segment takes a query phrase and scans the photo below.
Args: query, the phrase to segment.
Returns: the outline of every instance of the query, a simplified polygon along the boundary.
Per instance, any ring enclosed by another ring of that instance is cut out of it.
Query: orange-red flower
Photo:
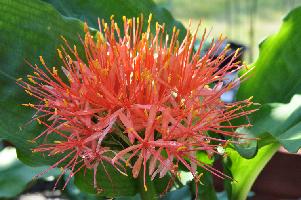
[[[36,65],[31,67],[35,70],[33,75],[28,75],[28,81],[18,81],[20,85],[25,88],[27,93],[40,101],[36,104],[24,104],[37,110],[36,120],[46,126],[46,130],[33,140],[43,142],[32,151],[41,152],[49,152],[49,155],[61,154],[66,155],[51,167],[56,167],[67,160],[67,164],[63,168],[63,173],[68,169],[72,171],[71,176],[83,168],[94,169],[94,183],[96,188],[96,174],[98,165],[104,162],[109,163],[122,173],[126,172],[125,167],[131,167],[133,177],[137,177],[140,172],[144,177],[144,186],[146,190],[145,177],[149,175],[153,178],[157,176],[162,177],[169,173],[177,175],[179,163],[186,167],[198,182],[200,176],[197,172],[197,167],[201,167],[220,177],[226,176],[200,160],[196,156],[197,151],[205,151],[210,157],[214,154],[222,154],[218,148],[234,142],[243,136],[236,133],[234,129],[250,124],[233,125],[229,122],[233,119],[245,116],[255,110],[243,111],[253,103],[249,99],[233,103],[223,103],[219,97],[225,92],[236,86],[238,80],[223,86],[222,81],[228,73],[240,69],[241,65],[235,61],[236,54],[225,67],[220,69],[220,65],[226,58],[227,49],[220,51],[221,40],[212,43],[210,48],[204,56],[199,55],[207,35],[203,34],[200,47],[194,51],[197,34],[192,34],[188,30],[185,38],[180,44],[177,39],[179,31],[175,29],[170,37],[164,34],[164,25],[156,24],[155,31],[151,32],[150,16],[146,33],[142,31],[143,23],[142,17],[130,19],[124,17],[123,34],[112,18],[110,24],[99,22],[99,31],[94,38],[85,26],[86,35],[82,42],[84,49],[85,55],[80,55],[75,47],[71,48],[65,39],[65,48],[58,49],[58,54],[64,66],[60,68],[47,66],[41,56],[40,58],[43,68]],[[58,139],[50,142],[46,139],[50,134]],[[222,52],[215,59],[213,55],[217,52]],[[224,137],[214,137],[209,133],[213,133]],[[44,140],[37,140],[43,136]]]

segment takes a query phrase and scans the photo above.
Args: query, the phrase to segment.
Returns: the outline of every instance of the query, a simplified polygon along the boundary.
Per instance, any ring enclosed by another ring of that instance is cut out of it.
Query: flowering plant
[[[252,186],[260,172],[264,169],[259,180],[265,179],[262,175],[280,169],[283,175],[273,174],[279,198],[292,198],[291,191],[298,197],[298,184],[291,184],[289,172],[297,177],[296,165],[281,161],[281,166],[287,164],[287,168],[279,169],[279,165],[263,168],[282,145],[289,153],[297,153],[301,146],[300,132],[301,128],[300,62],[301,34],[300,27],[301,7],[294,9],[285,17],[279,31],[260,44],[258,57],[253,65],[252,76],[230,81],[228,74],[245,67],[236,61],[237,54],[230,55],[222,44],[222,38],[212,43],[208,51],[204,51],[209,34],[203,33],[200,50],[196,47],[199,39],[171,16],[169,12],[159,7],[151,0],[82,1],[15,0],[0,2],[0,83],[0,198],[14,198],[18,195],[28,194],[34,186],[48,185],[41,190],[51,189],[57,180],[57,190],[55,196],[59,193],[72,199],[96,199],[125,197],[131,199],[153,199],[163,192],[167,192],[162,199],[191,199],[197,189],[198,199],[219,199],[221,194],[215,191],[224,183],[224,193],[230,200],[244,200],[252,194],[258,198],[263,190],[273,188],[273,184]],[[237,88],[240,79],[244,79],[236,95],[237,103],[223,103],[219,98],[223,92],[222,99],[230,88]],[[149,26],[140,18],[122,20],[122,15],[137,16],[141,13],[154,13],[154,17]],[[111,13],[117,15],[111,24],[101,23],[100,32],[96,33],[98,16],[109,22]],[[253,113],[250,95],[254,95],[253,101],[261,104],[259,111]],[[39,54],[41,64],[24,67],[24,58],[33,63],[38,63]],[[28,80],[18,79],[18,84],[25,88],[26,92],[16,84],[16,77],[25,78],[28,73]],[[86,25],[84,35],[82,18],[89,23],[90,29]],[[31,178],[41,171],[38,182]],[[60,34],[64,36],[65,44],[61,46]],[[257,140],[245,140],[248,134]],[[155,20],[166,24],[155,26]],[[32,115],[34,123],[26,124]],[[290,192],[283,190],[290,184]],[[250,70],[246,67],[240,74]],[[59,47],[58,56],[54,52]],[[221,161],[224,169],[218,166]],[[220,69],[226,63],[226,68]],[[293,155],[285,154],[287,158]],[[23,102],[26,107],[20,106]]]
[[[123,34],[112,16],[110,24],[99,21],[99,32],[94,36],[90,33],[87,25],[85,25],[85,36],[81,44],[84,49],[84,56],[79,53],[76,46],[72,48],[64,38],[65,46],[58,50],[58,55],[64,65],[60,68],[47,66],[41,55],[40,59],[43,69],[37,65],[30,65],[34,71],[32,75],[28,75],[28,81],[19,80],[18,84],[25,88],[25,92],[37,99],[38,103],[22,104],[38,110],[33,119],[47,128],[31,141],[40,143],[38,147],[34,148],[32,152],[42,152],[52,156],[59,154],[63,155],[59,161],[52,165],[50,169],[61,166],[63,175],[67,170],[71,171],[69,179],[81,169],[92,169],[94,173],[94,187],[97,188],[96,176],[98,167],[105,162],[117,169],[120,173],[127,175],[127,168],[131,167],[134,179],[142,174],[145,191],[147,191],[146,177],[160,178],[168,174],[172,176],[171,181],[178,177],[180,165],[190,171],[196,183],[200,180],[202,173],[198,173],[198,166],[221,178],[232,178],[215,169],[198,158],[198,152],[205,152],[209,158],[215,154],[224,155],[224,147],[230,144],[239,143],[238,139],[244,138],[243,134],[236,133],[235,129],[241,127],[249,127],[250,123],[235,125],[231,124],[231,120],[245,116],[255,111],[246,109],[253,104],[251,99],[230,103],[221,102],[221,95],[236,86],[238,80],[233,81],[226,85],[222,85],[226,75],[241,68],[241,64],[235,61],[237,51],[223,68],[219,67],[226,58],[227,49],[221,49],[221,40],[212,43],[206,54],[200,57],[203,43],[208,35],[204,32],[199,48],[194,51],[194,46],[197,36],[197,31],[192,35],[188,29],[185,39],[180,43],[177,39],[179,32],[175,29],[170,37],[164,34],[164,26],[157,23],[153,35],[151,24],[152,14],[148,18],[147,31],[143,33],[143,16],[131,19],[123,18]],[[50,135],[55,135],[56,140],[48,140]],[[220,51],[217,57],[212,56]]]

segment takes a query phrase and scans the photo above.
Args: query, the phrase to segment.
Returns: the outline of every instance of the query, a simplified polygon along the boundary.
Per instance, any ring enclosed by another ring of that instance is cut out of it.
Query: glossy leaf
[[[63,17],[50,5],[36,0],[16,0],[14,1],[0,1],[0,58],[0,93],[1,97],[0,102],[0,137],[8,140],[17,147],[19,158],[27,164],[32,165],[50,164],[51,160],[47,158],[42,158],[39,154],[34,154],[29,150],[35,145],[27,141],[38,135],[42,127],[40,127],[34,123],[27,124],[34,113],[31,109],[21,106],[22,103],[27,103],[32,101],[16,83],[16,79],[20,77],[24,78],[31,72],[31,68],[25,63],[25,59],[33,63],[37,63],[41,54],[49,65],[57,65],[56,53],[56,49],[62,42],[59,36],[63,35],[70,41],[77,43],[79,42],[78,34],[83,33],[83,25],[80,21],[73,19],[67,19]]]
[[[278,33],[266,39],[260,46],[260,52],[259,57],[254,64],[255,68],[251,77],[241,85],[238,95],[238,99],[242,99],[250,96],[254,96],[254,101],[263,104],[259,111],[254,113],[250,118],[251,122],[254,126],[249,129],[242,129],[241,132],[248,133],[260,138],[258,154],[253,158],[249,160],[240,157],[236,152],[232,152],[227,163],[234,178],[237,182],[226,185],[232,200],[245,200],[253,183],[260,172],[273,155],[278,149],[281,143],[291,152],[296,152],[301,146],[301,128],[300,124],[301,118],[301,107],[300,95],[294,95],[301,93],[301,56],[301,30],[299,24],[301,17],[301,6],[292,11],[284,18],[283,23]],[[271,134],[271,137],[266,137],[267,134]]]
[[[300,27],[301,15],[301,6],[292,11],[283,19],[283,23],[279,31],[275,34],[269,37],[260,44],[260,51],[258,59],[254,64],[255,67],[250,78],[241,85],[238,94],[238,99],[244,99],[254,95],[254,101],[262,104],[275,102],[284,103],[289,102],[293,95],[297,93],[301,94],[301,64],[301,31]]]
[[[246,132],[257,137],[261,137],[264,133],[268,132],[285,147],[288,151],[293,152],[297,152],[300,147],[301,149],[301,95],[295,95],[288,104],[276,103],[266,104],[257,112],[253,116],[256,120],[256,122],[252,128],[248,129],[242,129],[239,131],[246,133]]]
[[[228,155],[226,162],[226,166],[231,173],[233,177],[234,181],[227,180],[228,195],[230,200],[245,200],[247,197],[249,191],[256,178],[267,163],[271,159],[274,154],[279,148],[279,143],[272,143],[265,146],[259,149],[259,150],[255,158],[247,159],[242,157],[235,151],[231,149],[228,151]]]
[[[130,176],[126,176],[122,175],[116,170],[104,163],[104,165],[98,167],[97,180],[97,188],[94,188],[93,181],[93,171],[89,170],[82,170],[76,175],[75,184],[78,187],[84,192],[91,193],[98,193],[98,195],[109,197],[122,196],[132,196],[137,193],[136,188],[136,180]]]
[[[62,15],[79,19],[88,22],[89,25],[95,28],[98,28],[97,20],[98,18],[103,19],[108,22],[113,14],[114,18],[118,24],[123,24],[122,16],[131,17],[138,17],[142,14],[144,15],[145,21],[147,21],[150,13],[153,15],[152,24],[154,26],[157,20],[160,23],[165,23],[165,29],[167,33],[171,34],[174,26],[180,29],[180,33],[179,38],[183,39],[186,33],[184,26],[179,22],[173,19],[172,15],[164,8],[159,7],[151,0],[111,0],[112,1],[104,0],[74,0],[70,1],[66,0],[43,0],[53,5]],[[123,26],[120,26],[122,31]]]

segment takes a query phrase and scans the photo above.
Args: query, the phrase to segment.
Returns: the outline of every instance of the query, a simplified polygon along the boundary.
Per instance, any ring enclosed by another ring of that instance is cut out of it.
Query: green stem
[[[155,186],[153,180],[152,182],[150,178],[147,174],[146,177],[146,187],[145,189],[144,182],[143,170],[141,170],[141,171],[138,178],[138,190],[140,194],[142,200],[155,200],[159,199],[159,197],[156,192]]]

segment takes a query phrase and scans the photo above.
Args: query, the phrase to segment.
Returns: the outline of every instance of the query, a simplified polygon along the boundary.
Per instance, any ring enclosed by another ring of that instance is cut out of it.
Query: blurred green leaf
[[[110,21],[110,18],[113,14],[115,21],[120,25],[121,31],[123,28],[122,16],[131,17],[138,17],[143,14],[145,21],[144,27],[146,27],[148,18],[150,13],[153,15],[152,24],[154,26],[157,20],[160,23],[165,23],[165,29],[167,33],[172,34],[173,27],[176,26],[180,31],[179,39],[182,40],[186,33],[185,27],[179,22],[173,19],[172,15],[164,8],[158,6],[151,0],[110,0],[112,1],[104,0],[71,0],[73,1],[65,0],[42,0],[53,5],[62,15],[79,19],[87,22],[91,26],[98,29],[97,18],[103,19],[108,22]],[[155,32],[155,29],[151,30]]]
[[[29,182],[33,181],[33,177],[47,169],[49,167],[29,167],[20,162],[17,158],[15,148],[10,147],[6,147],[5,149],[0,152],[0,198],[11,198],[16,196],[20,193],[25,189]],[[49,172],[42,177],[53,176],[58,176],[61,171],[56,169]]]

